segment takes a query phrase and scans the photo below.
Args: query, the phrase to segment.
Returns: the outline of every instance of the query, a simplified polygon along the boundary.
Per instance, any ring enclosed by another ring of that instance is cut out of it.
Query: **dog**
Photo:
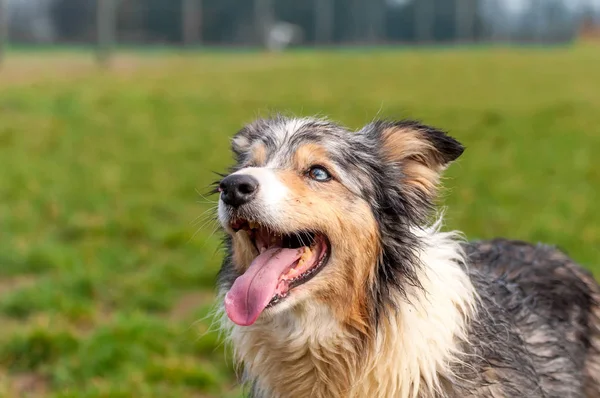
[[[355,133],[328,120],[277,116],[256,120],[239,131],[231,141],[236,164],[215,186],[219,194],[218,217],[225,233],[226,255],[218,276],[220,319],[248,394],[254,398],[318,397],[420,398],[439,397],[528,397],[600,397],[600,287],[589,273],[556,248],[505,239],[467,242],[459,232],[442,232],[442,219],[434,211],[441,173],[465,151],[462,145],[443,131],[414,121],[374,121]]]

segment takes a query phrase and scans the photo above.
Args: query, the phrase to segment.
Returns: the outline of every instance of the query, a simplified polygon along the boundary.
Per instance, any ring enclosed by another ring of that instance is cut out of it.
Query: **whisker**
[[[203,228],[204,226],[203,224],[203,226],[197,229],[194,233],[188,240],[186,243],[187,244],[189,244]]]
[[[204,210],[200,215],[200,216],[207,215],[205,214],[209,213],[213,214],[218,208],[217,204]]]
[[[214,206],[206,210],[198,216],[192,221],[189,223],[192,224],[196,223],[197,220],[206,215],[207,215],[207,213],[211,212],[217,209],[218,206]],[[209,216],[212,216],[214,214],[209,214]]]
[[[196,188],[195,191],[198,195],[208,203],[218,203],[218,200],[209,200],[211,199],[207,198],[207,195],[203,194]],[[214,194],[217,192],[215,191],[210,191],[208,194],[209,195]],[[212,183],[211,186],[215,184],[216,183]],[[216,184],[218,184],[217,182]]]
[[[203,249],[207,244],[211,237],[219,230],[220,226],[219,220],[215,216],[213,219],[209,213],[209,218],[205,220],[198,221],[197,224],[204,222],[201,226],[197,228],[193,235],[189,238],[186,244],[188,244],[197,236],[199,232],[206,228],[204,227],[210,226],[211,232],[205,239],[202,245]]]
[[[218,221],[218,218],[211,215],[207,215],[202,218],[202,219],[195,221],[189,225],[191,226],[200,228],[201,229],[205,227],[209,223],[213,222]],[[198,227],[199,225],[203,225],[199,227]]]
[[[207,219],[199,228],[198,226],[198,231],[200,231],[204,229],[208,226],[211,226],[213,229],[218,221],[217,219]]]
[[[210,172],[222,178],[227,177],[228,174],[214,171],[212,171]]]
[[[196,226],[200,224],[202,224],[198,229],[200,230],[204,229],[207,225],[209,225],[214,222],[218,222],[218,219],[214,218],[208,218],[199,221],[194,225],[191,226]]]
[[[218,231],[219,227],[217,224],[216,226],[214,226],[212,231],[210,235],[206,238],[204,244],[203,242],[202,248],[205,248],[208,243],[208,242],[213,235]]]

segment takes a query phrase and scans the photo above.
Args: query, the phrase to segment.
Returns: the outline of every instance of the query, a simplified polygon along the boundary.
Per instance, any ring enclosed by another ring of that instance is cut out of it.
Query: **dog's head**
[[[245,127],[233,139],[231,146],[237,160],[233,171],[219,182],[218,217],[227,234],[229,253],[220,274],[220,283],[228,316],[236,324],[246,326],[293,309],[300,309],[306,303],[327,305],[344,320],[364,330],[375,309],[370,306],[384,302],[393,285],[401,291],[406,284],[417,284],[415,250],[418,241],[410,232],[411,228],[424,222],[431,209],[440,172],[464,151],[461,145],[441,131],[413,122],[375,122],[354,133],[332,123],[315,119],[292,119],[278,117],[271,119],[261,119]]]

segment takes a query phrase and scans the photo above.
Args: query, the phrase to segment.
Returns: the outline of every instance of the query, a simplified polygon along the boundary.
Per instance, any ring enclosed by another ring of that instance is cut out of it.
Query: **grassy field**
[[[229,165],[228,140],[242,124],[276,109],[301,115],[322,114],[356,128],[376,117],[412,117],[447,129],[468,147],[462,159],[447,172],[445,198],[448,227],[461,229],[473,240],[501,235],[557,244],[600,276],[600,83],[600,51],[592,48],[546,50],[487,50],[309,53],[278,55],[240,54],[119,56],[111,71],[97,71],[84,56],[67,54],[19,54],[9,58],[0,76],[0,397],[233,397],[238,395],[228,360],[207,316],[213,304],[214,281],[221,255],[218,250],[219,235],[209,217],[215,199],[201,196],[218,171]]]

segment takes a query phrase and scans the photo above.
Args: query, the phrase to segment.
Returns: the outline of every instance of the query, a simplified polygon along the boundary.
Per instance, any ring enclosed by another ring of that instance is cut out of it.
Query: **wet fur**
[[[600,397],[600,289],[592,276],[555,248],[506,240],[465,243],[457,233],[441,232],[441,221],[430,223],[440,173],[464,151],[461,145],[442,131],[412,121],[371,123],[356,133],[324,120],[276,117],[258,120],[242,129],[231,142],[237,163],[231,172],[260,169],[269,170],[286,189],[274,206],[256,206],[240,210],[241,215],[296,229],[310,227],[328,234],[334,251],[330,262],[313,280],[293,290],[293,297],[263,314],[253,326],[239,327],[223,316],[222,324],[234,349],[244,382],[251,397],[587,397]],[[224,295],[253,258],[247,240],[227,229],[227,252],[219,277],[220,294]],[[326,187],[307,180],[302,174],[311,163],[327,166],[336,179]],[[228,209],[219,208],[222,223],[233,215]]]

